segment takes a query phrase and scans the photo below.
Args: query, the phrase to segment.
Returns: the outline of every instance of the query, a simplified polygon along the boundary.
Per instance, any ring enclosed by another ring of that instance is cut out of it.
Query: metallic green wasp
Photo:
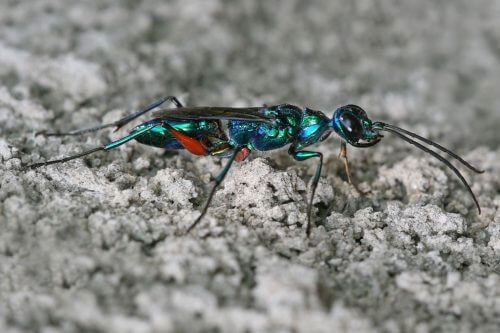
[[[337,109],[331,119],[320,111],[284,104],[270,106],[241,108],[221,107],[184,107],[175,96],[168,96],[134,113],[112,123],[66,133],[40,132],[46,136],[56,136],[79,135],[110,127],[118,129],[147,112],[158,109],[153,112],[153,119],[136,126],[127,136],[99,147],[65,158],[28,165],[29,169],[69,161],[99,151],[108,151],[134,139],[143,144],[170,150],[185,149],[196,155],[209,155],[229,158],[222,170],[214,179],[213,185],[201,213],[188,229],[188,232],[197,225],[206,213],[216,189],[226,176],[233,162],[244,160],[252,150],[267,151],[289,146],[288,152],[296,161],[303,161],[314,157],[318,161],[313,180],[308,203],[306,232],[309,237],[312,227],[311,214],[313,198],[321,173],[323,158],[322,153],[304,148],[324,140],[333,132],[341,137],[341,152],[348,181],[352,183],[348,161],[346,144],[362,148],[374,146],[383,138],[382,132],[389,132],[424,151],[443,163],[457,175],[472,197],[480,214],[480,206],[470,187],[458,169],[442,156],[422,144],[428,144],[447,154],[474,172],[483,173],[453,152],[430,140],[399,127],[381,122],[372,122],[363,109],[355,105],[346,105]],[[172,102],[176,108],[157,109],[168,100]],[[227,130],[222,125],[223,121],[227,121]]]

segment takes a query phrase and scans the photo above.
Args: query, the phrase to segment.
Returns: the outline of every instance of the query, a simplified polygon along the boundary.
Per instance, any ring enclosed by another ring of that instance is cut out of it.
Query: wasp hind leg
[[[226,164],[219,174],[214,178],[214,184],[213,184],[208,197],[204,205],[200,214],[196,220],[188,227],[187,232],[188,233],[202,220],[206,213],[208,208],[209,207],[214,195],[217,188],[222,182],[227,174],[233,163],[242,149],[242,147],[236,147],[233,152]]]
[[[181,131],[174,128],[166,121],[163,125],[177,140],[183,147],[191,153],[197,155],[213,155],[215,156],[224,154],[231,148],[226,141],[216,147],[210,147],[206,144],[210,142],[207,137],[202,137],[200,140],[189,136]],[[188,227],[187,232],[188,233],[201,221],[206,214],[217,188],[221,184],[232,165],[235,160],[238,161],[242,160],[247,157],[249,152],[247,148],[241,147],[234,147],[227,163],[219,174],[214,179],[214,184],[213,184],[207,199],[198,218]]]
[[[136,138],[141,135],[149,131],[153,128],[157,126],[157,124],[153,123],[139,130],[135,131],[128,135],[124,137],[117,140],[111,142],[102,146],[91,149],[78,154],[73,155],[60,159],[51,160],[44,162],[32,164],[25,167],[25,169],[35,169],[44,166],[53,164],[62,163],[82,157],[86,156],[98,151],[108,151],[117,147],[131,140]]]

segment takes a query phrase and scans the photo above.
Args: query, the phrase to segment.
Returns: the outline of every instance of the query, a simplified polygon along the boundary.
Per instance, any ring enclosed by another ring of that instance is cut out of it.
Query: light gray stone
[[[0,332],[399,332],[495,332],[500,330],[500,136],[500,94],[500,2],[491,0],[473,1],[286,1],[99,1],[72,2],[40,0],[28,2],[5,1],[0,4]],[[486,172],[478,175],[460,167],[480,201],[482,215],[456,176],[438,161],[387,132],[381,143],[371,149],[348,149],[355,187],[347,183],[342,161],[337,157],[341,140],[335,135],[310,148],[324,153],[323,171],[314,200],[312,235],[306,239],[306,210],[316,161],[296,162],[284,150],[252,154],[245,162],[235,164],[216,193],[206,216],[189,235],[185,231],[198,216],[211,187],[211,181],[227,160],[165,151],[131,142],[109,152],[100,152],[75,161],[26,171],[22,166],[83,151],[126,135],[132,124],[114,133],[111,128],[79,137],[35,137],[37,131],[66,131],[114,121],[167,95],[176,95],[187,105],[256,106],[286,102],[323,110],[329,115],[340,105],[354,103],[364,107],[371,119],[393,123],[444,144]]]

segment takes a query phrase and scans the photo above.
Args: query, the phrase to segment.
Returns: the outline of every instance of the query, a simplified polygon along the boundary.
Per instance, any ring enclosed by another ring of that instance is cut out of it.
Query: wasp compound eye
[[[349,112],[343,112],[339,117],[339,122],[343,132],[346,137],[349,141],[356,142],[362,138],[363,134],[363,127],[360,120],[356,116]]]

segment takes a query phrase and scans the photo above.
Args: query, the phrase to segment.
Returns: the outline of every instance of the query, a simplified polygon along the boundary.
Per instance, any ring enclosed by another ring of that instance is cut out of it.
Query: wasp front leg
[[[347,155],[347,149],[346,142],[342,140],[341,144],[339,156],[339,158],[342,158],[344,164],[344,168],[347,176],[348,183],[352,185],[352,179],[350,170],[349,163]]]

